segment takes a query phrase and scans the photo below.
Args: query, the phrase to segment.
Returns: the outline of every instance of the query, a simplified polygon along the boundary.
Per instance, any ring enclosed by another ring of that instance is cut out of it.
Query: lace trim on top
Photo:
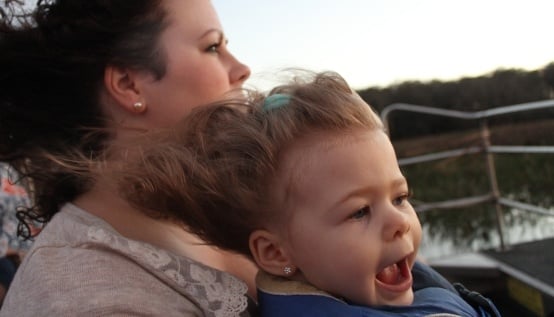
[[[90,241],[102,244],[129,256],[138,263],[153,268],[153,272],[174,282],[204,310],[207,316],[238,316],[247,310],[248,300],[246,295],[247,289],[246,284],[230,274],[215,270],[193,260],[178,256],[148,244],[128,239],[120,235],[109,227],[103,228],[96,223],[87,230],[87,236]],[[77,210],[83,213],[78,207],[68,204],[73,211]]]

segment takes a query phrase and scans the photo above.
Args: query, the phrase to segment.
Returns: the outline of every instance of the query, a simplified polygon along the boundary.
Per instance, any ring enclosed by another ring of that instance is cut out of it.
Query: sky
[[[275,83],[272,74],[285,68],[298,67],[317,71],[330,70],[338,72],[356,89],[378,86],[382,87],[409,80],[427,81],[436,79],[444,81],[487,74],[495,70],[513,68],[528,70],[539,69],[554,61],[554,0],[327,0],[212,0],[228,37],[230,50],[243,62],[249,65],[253,74],[247,85],[265,90]]]

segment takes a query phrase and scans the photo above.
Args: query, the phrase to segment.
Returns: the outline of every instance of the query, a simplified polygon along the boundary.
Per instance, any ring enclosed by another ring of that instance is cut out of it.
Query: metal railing
[[[554,154],[554,146],[499,146],[490,144],[490,133],[487,119],[496,116],[534,110],[554,108],[554,100],[539,101],[512,105],[474,112],[466,112],[402,103],[396,103],[385,107],[381,113],[381,118],[387,131],[389,131],[389,117],[392,112],[399,111],[412,112],[468,120],[478,120],[480,124],[482,146],[471,146],[463,148],[402,158],[398,160],[400,166],[432,161],[472,154],[485,153],[485,157],[490,188],[490,192],[483,195],[422,204],[415,206],[416,212],[422,212],[433,209],[445,209],[466,207],[484,203],[492,203],[495,207],[497,227],[501,249],[506,249],[504,235],[503,206],[554,217],[553,211],[537,206],[512,200],[501,196],[496,177],[496,171],[493,154],[504,153],[527,153]]]

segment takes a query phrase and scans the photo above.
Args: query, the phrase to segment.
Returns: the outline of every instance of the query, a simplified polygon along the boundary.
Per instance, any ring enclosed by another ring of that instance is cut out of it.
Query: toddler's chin
[[[412,304],[414,299],[414,294],[412,290],[411,289],[407,291],[392,298],[381,297],[380,299],[380,303],[377,304],[379,305],[396,306],[408,306]]]

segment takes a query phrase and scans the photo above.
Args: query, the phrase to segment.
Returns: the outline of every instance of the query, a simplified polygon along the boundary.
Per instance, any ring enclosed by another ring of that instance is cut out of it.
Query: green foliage
[[[542,70],[542,76],[544,79],[546,83],[550,88],[552,90],[554,90],[554,62],[553,62],[549,64]]]
[[[506,154],[502,155],[497,155],[495,160],[497,169],[497,177],[501,193],[509,194],[511,198],[519,201],[541,206],[548,207],[554,205],[554,154],[520,154],[520,155]]]

